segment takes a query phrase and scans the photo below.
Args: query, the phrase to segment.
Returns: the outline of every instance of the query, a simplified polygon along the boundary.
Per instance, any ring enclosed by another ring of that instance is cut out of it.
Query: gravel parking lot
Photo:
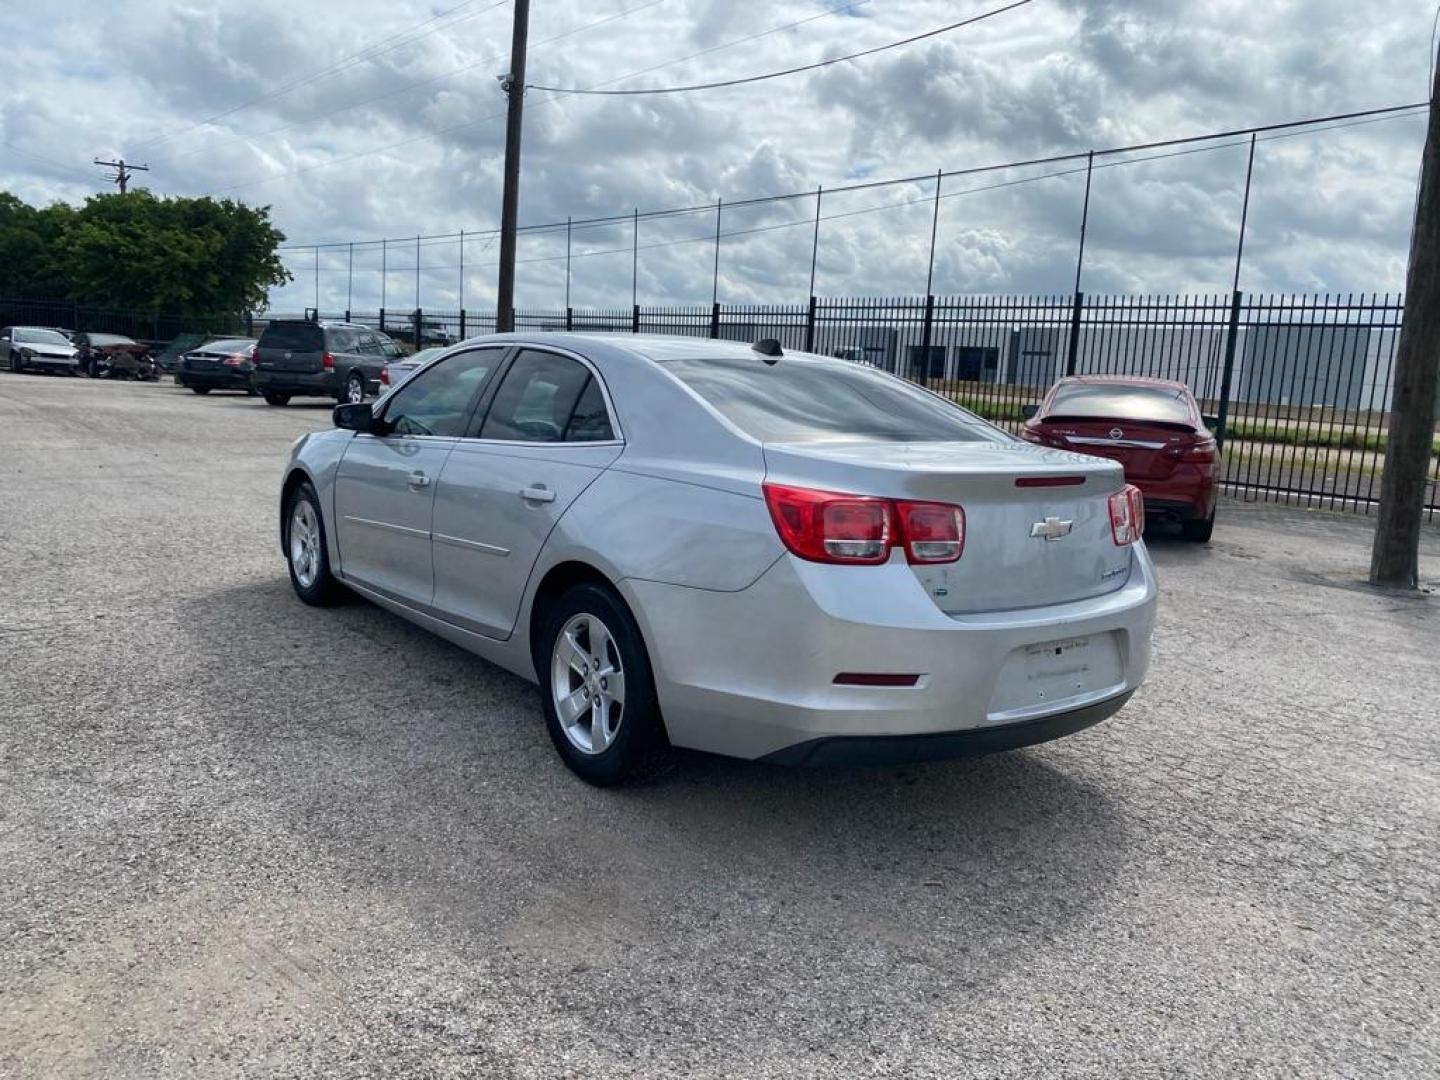
[[[363,602],[319,612],[293,599],[274,533],[279,470],[292,438],[330,421],[325,405],[270,409],[254,400],[151,386],[1,374],[0,388],[0,1075],[17,1077],[336,1076],[651,1077],[1440,1076],[1440,598],[1378,593],[1363,586],[1371,525],[1353,517],[1227,503],[1209,550],[1153,539],[1164,592],[1151,680],[1117,718],[1068,740],[1004,756],[888,771],[801,771],[689,756],[645,786],[598,792],[572,778],[549,747],[533,688]],[[1440,530],[1427,530],[1424,577],[1440,581]]]

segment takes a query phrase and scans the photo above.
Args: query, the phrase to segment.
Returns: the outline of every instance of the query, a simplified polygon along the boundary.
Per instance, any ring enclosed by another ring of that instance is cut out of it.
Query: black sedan
[[[203,395],[215,389],[241,390],[252,395],[256,393],[252,383],[254,339],[241,337],[212,340],[182,355],[174,376],[178,385],[187,386],[196,394]]]

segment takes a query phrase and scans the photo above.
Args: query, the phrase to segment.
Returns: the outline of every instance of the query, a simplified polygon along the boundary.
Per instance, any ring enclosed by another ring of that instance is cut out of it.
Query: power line
[[[466,1],[399,32],[389,35],[354,53],[349,55],[310,75],[283,85],[270,92],[228,108],[179,130],[140,143],[139,147],[155,146],[179,137],[243,110],[311,84],[347,68],[396,50],[436,33],[505,5],[510,0],[502,0],[488,7],[418,34],[414,32],[475,4],[480,0]]]
[[[1098,159],[1146,151],[1216,142],[1254,134],[1263,135],[1284,132],[1297,134],[1306,129],[1341,128],[1388,119],[1429,107],[1427,102],[1348,112],[1324,116],[1094,150],[1093,155]],[[947,179],[1029,167],[1062,164],[1086,159],[1092,151],[1076,151],[1042,157],[943,171],[942,176]],[[934,173],[854,183],[825,188],[827,196],[934,180]],[[733,209],[815,197],[814,189],[726,201],[727,208]],[[640,213],[642,220],[712,212],[716,204],[712,202]],[[575,220],[569,224],[572,229],[591,228],[630,222],[634,214],[626,213]],[[361,247],[381,244],[383,240],[284,245],[278,251],[344,247],[351,242]],[[517,231],[535,233],[565,230],[567,221],[521,225]],[[453,242],[456,233],[421,236],[426,241]],[[489,235],[499,230],[467,230],[467,238]],[[1196,153],[1224,147],[1200,147]],[[1153,158],[1181,156],[1170,153]],[[1110,165],[1097,163],[1097,168]]]
[[[165,161],[175,160],[214,152],[217,148],[231,143],[256,141],[300,127],[321,121],[342,113],[421,88],[505,59],[506,53],[488,53],[484,58],[429,78],[406,84],[397,88],[321,113],[275,127],[251,136],[240,134],[159,160]],[[645,3],[569,29],[537,43],[529,49],[531,55],[551,44],[656,6],[669,0],[651,0]]]
[[[528,84],[527,88],[556,94],[602,96],[626,96],[671,94],[730,87],[773,79],[823,68],[835,64],[865,57],[940,35],[990,19],[1028,5],[1035,0],[1015,0],[1010,4],[966,19],[897,41],[846,55],[809,64],[757,75],[707,83],[662,88],[611,90],[555,87]]]
[[[291,176],[302,175],[354,160],[386,152],[473,127],[506,115],[505,109],[483,116],[340,157],[332,158],[317,164],[281,172],[217,189],[216,193],[229,192],[268,183]],[[855,2],[836,8],[832,8],[813,16],[781,25],[646,68],[614,77],[595,85],[602,87],[695,58],[702,55],[728,48],[859,7],[871,0],[855,0]],[[530,108],[538,108],[556,102],[557,96],[553,95],[549,98],[535,103]]]
[[[0,144],[13,151],[22,155],[66,171],[78,179],[82,179],[86,183],[92,182],[93,177],[78,168],[34,152],[22,148],[8,141],[4,141]]]

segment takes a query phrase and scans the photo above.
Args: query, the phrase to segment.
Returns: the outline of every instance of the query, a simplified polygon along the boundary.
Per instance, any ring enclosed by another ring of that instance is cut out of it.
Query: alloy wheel
[[[289,533],[289,551],[291,563],[298,581],[303,588],[310,589],[319,577],[321,546],[321,540],[317,516],[308,499],[301,498],[296,501],[291,513]]]
[[[556,637],[552,652],[551,685],[554,706],[562,729],[571,744],[585,754],[601,754],[614,742],[623,718],[625,695],[624,673],[619,651],[613,635],[599,617],[582,612],[569,619]]]
[[[365,397],[365,386],[363,381],[359,378],[355,376],[351,376],[347,383],[347,390],[346,394],[347,402],[351,404],[358,404],[363,402]]]

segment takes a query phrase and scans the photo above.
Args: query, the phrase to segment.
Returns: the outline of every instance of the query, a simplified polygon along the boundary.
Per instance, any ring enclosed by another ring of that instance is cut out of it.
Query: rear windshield
[[[89,335],[89,342],[93,345],[133,345],[137,343],[134,340],[124,336],[98,333],[93,333]]]
[[[299,351],[324,351],[323,329],[314,323],[304,322],[277,322],[267,325],[260,340],[261,347]]]
[[[887,442],[992,441],[996,432],[977,417],[938,397],[879,371],[847,362],[783,357],[771,366],[757,357],[662,360],[662,365],[747,435],[764,442],[810,442],[838,439],[862,439]]]
[[[208,342],[202,347],[204,351],[215,352],[236,353],[246,350],[255,343],[252,339],[243,338],[239,339],[221,339]]]
[[[1058,387],[1048,409],[1048,414],[1070,417],[1086,417],[1143,420],[1188,424],[1194,421],[1187,390],[1167,387],[1145,387],[1091,383],[1072,383]]]
[[[17,329],[14,333],[14,341],[22,343],[68,345],[72,344],[63,335],[55,331],[40,329]]]

